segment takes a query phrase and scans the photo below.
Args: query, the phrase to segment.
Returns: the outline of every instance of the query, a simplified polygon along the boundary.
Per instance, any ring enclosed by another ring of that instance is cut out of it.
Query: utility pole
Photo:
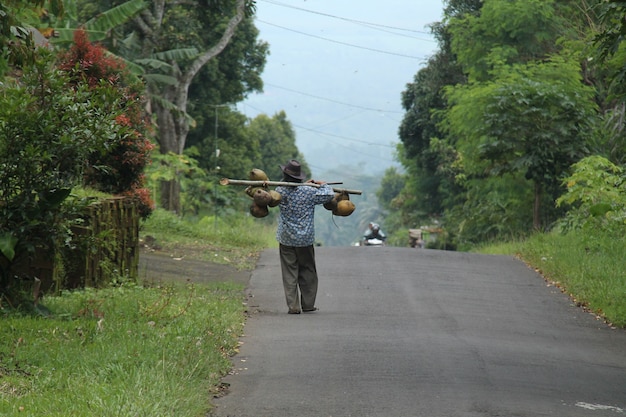
[[[220,167],[218,163],[218,159],[220,155],[220,150],[218,147],[218,108],[229,107],[231,106],[228,104],[222,104],[220,105],[213,105],[215,112],[215,130],[214,137],[215,159],[214,172],[216,177],[214,183],[213,189],[214,203],[214,230],[217,231],[218,223],[218,212],[217,189],[217,185],[219,181],[219,173]]]

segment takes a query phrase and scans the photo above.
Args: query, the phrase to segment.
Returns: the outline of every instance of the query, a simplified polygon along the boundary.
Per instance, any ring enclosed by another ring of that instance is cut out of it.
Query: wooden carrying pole
[[[319,184],[309,183],[307,182],[301,183],[270,181],[239,180],[233,179],[223,178],[220,182],[221,185],[232,185],[255,186],[310,186],[318,188],[321,186]],[[363,191],[357,190],[351,190],[347,189],[333,188],[333,191],[340,193],[346,193],[350,194],[361,195]]]

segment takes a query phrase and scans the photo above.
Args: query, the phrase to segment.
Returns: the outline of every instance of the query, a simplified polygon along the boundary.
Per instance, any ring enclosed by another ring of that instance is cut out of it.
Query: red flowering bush
[[[115,124],[117,134],[113,137],[102,138],[104,142],[100,152],[95,152],[90,156],[84,179],[85,185],[110,194],[131,196],[137,198],[142,216],[146,217],[155,209],[149,193],[144,187],[143,171],[150,162],[150,153],[154,146],[145,136],[149,127],[144,116],[142,96],[143,85],[137,82],[133,82],[123,62],[116,57],[108,54],[104,48],[89,41],[85,32],[77,29],[74,36],[74,44],[71,49],[61,56],[59,68],[67,72],[74,87],[85,84],[102,99],[102,111],[103,123],[109,122]]]
[[[75,84],[86,82],[89,86],[96,88],[103,80],[114,86],[119,83],[125,67],[124,63],[116,57],[106,55],[106,50],[100,46],[90,43],[85,30],[77,30],[74,34],[74,44],[70,50],[62,56],[62,61],[58,67],[70,74],[72,82]]]
[[[147,188],[133,188],[133,189],[121,193],[121,195],[131,197],[135,199],[138,203],[138,208],[140,216],[144,218],[148,217],[151,214],[155,207],[153,200],[151,199],[150,192]]]

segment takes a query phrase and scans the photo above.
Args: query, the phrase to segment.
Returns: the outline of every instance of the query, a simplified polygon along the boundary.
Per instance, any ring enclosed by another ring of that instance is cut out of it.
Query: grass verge
[[[219,385],[219,380],[231,368],[230,356],[236,352],[244,321],[243,288],[234,284],[196,285],[169,285],[152,288],[142,288],[133,284],[126,284],[114,288],[73,292],[45,299],[50,315],[46,317],[13,316],[3,317],[0,335],[0,415],[49,416],[205,416],[210,406],[210,397]]]
[[[50,417],[115,416],[206,416],[211,407],[211,397],[219,393],[220,379],[232,368],[230,358],[237,350],[245,319],[244,287],[235,283],[197,284],[168,283],[145,288],[135,283],[123,281],[110,288],[81,290],[43,298],[47,315],[30,316],[0,309],[0,415],[46,416]],[[232,219],[203,219],[193,225],[158,209],[144,225],[141,234],[144,239],[148,236],[166,251],[183,254],[190,258],[228,264],[241,269],[251,269],[257,260],[259,251],[275,244],[272,224],[239,217]]]
[[[626,328],[626,275],[624,271],[624,253],[626,253],[626,242],[623,237],[610,235],[597,231],[573,231],[566,234],[554,233],[544,234],[538,233],[523,241],[487,246],[480,249],[481,253],[504,254],[515,255],[534,268],[548,280],[570,296],[575,303],[593,313],[615,327]]]
[[[256,262],[259,252],[265,248],[277,247],[275,236],[275,227],[269,218],[258,219],[247,216],[235,216],[218,218],[212,217],[205,217],[196,222],[188,222],[166,211],[159,209],[154,212],[143,225],[140,235],[143,240],[153,242],[159,246],[159,250],[178,256],[184,255],[190,258],[195,259],[231,265],[239,269],[252,269]]]

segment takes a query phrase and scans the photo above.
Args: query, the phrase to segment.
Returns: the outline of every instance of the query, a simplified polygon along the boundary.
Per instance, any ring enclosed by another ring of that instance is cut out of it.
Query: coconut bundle
[[[250,207],[250,214],[258,218],[266,217],[269,213],[269,208],[279,206],[281,197],[277,191],[269,189],[270,186],[310,186],[319,188],[320,184],[308,183],[299,183],[270,181],[266,173],[262,169],[254,168],[248,174],[248,180],[238,180],[225,178],[220,181],[220,185],[246,185],[245,192],[253,201]],[[350,199],[350,194],[363,194],[358,190],[354,190],[333,188],[335,195],[332,200],[325,204],[324,207],[335,215],[340,216],[349,216],[356,208],[354,204]],[[331,184],[341,184],[340,182],[336,182]]]
[[[333,199],[323,205],[325,209],[329,210],[335,215],[339,216],[346,217],[352,214],[356,207],[354,203],[350,200],[349,193],[344,190],[340,192],[335,192]]]
[[[267,183],[269,179],[265,172],[259,168],[255,168],[250,171],[248,176],[250,181],[261,182],[264,184],[254,186],[250,184],[245,190],[246,193],[253,201],[249,209],[252,216],[259,218],[266,217],[269,213],[269,207],[276,207],[280,202],[281,197],[279,193],[274,190],[269,190]]]

